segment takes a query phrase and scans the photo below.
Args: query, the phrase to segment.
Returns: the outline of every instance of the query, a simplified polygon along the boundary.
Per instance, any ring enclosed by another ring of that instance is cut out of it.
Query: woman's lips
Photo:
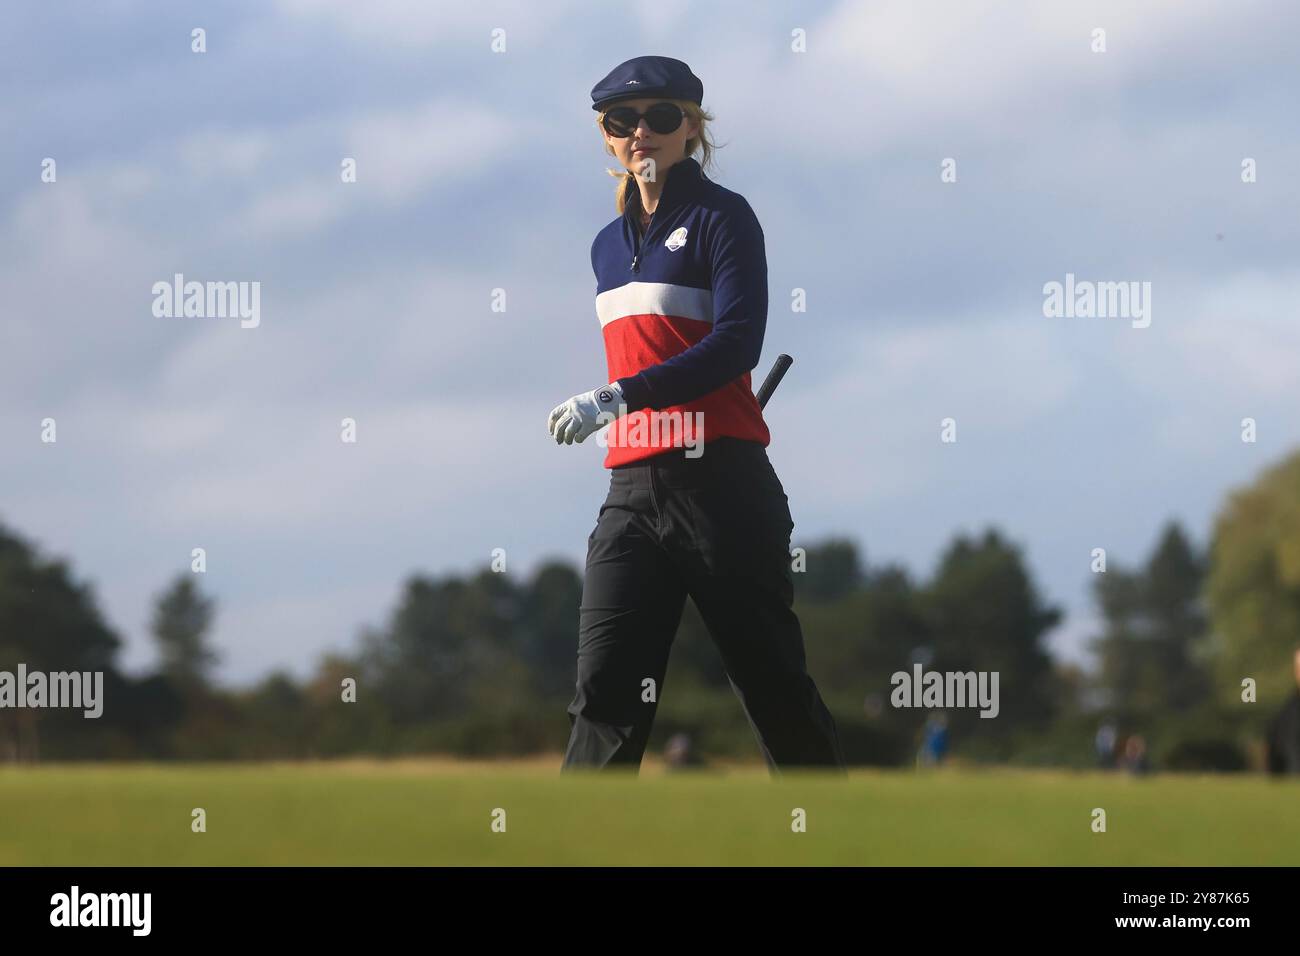
[[[638,147],[633,150],[633,154],[640,153],[646,153],[655,151],[658,147]]]

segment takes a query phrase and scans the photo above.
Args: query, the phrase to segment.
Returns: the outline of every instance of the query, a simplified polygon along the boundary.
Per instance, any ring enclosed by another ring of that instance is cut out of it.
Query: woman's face
[[[620,137],[611,136],[602,126],[602,132],[614,155],[628,172],[648,179],[652,169],[656,180],[662,180],[669,168],[685,157],[686,142],[698,133],[698,125],[686,115],[677,129],[669,134],[655,133],[642,116],[636,129],[631,135]],[[666,101],[661,98],[640,98],[618,101],[614,107],[628,106],[640,113],[657,103]],[[653,167],[646,165],[646,160],[653,160]]]

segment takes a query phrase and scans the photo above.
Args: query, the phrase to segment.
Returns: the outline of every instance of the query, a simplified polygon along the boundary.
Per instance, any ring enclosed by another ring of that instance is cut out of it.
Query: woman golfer
[[[700,150],[707,166],[713,147],[706,130],[702,83],[683,61],[648,55],[620,64],[591,91],[607,150],[622,166],[616,205],[620,216],[598,232],[590,253],[597,284],[596,307],[607,355],[608,383],[571,398],[551,411],[547,428],[558,444],[580,443],[607,424],[605,466],[611,469],[610,489],[589,539],[581,608],[576,693],[568,709],[572,726],[563,769],[639,765],[647,745],[673,641],[689,593],[707,626],[772,771],[795,766],[844,766],[834,722],[806,670],[803,640],[793,601],[788,500],[764,450],[771,437],[751,388],[750,372],[760,359],[768,304],[764,235],[746,199],[708,179],[693,154]]]

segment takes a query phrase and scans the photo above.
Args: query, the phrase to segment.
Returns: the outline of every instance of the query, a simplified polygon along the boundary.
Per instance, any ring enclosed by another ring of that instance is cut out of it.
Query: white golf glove
[[[574,396],[552,410],[548,420],[548,432],[553,435],[558,444],[581,443],[592,434],[624,413],[626,409],[621,388],[614,382],[585,393]]]

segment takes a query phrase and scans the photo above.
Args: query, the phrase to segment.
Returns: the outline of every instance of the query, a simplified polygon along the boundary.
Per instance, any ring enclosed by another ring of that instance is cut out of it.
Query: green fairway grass
[[[1176,865],[1294,865],[1300,862],[1300,782],[1279,782],[1256,776],[1155,776],[1138,780],[1117,775],[1012,770],[854,771],[846,781],[795,773],[773,782],[762,769],[671,775],[560,777],[557,760],[515,764],[442,761],[357,761],[257,764],[114,764],[0,768],[0,865]],[[206,809],[207,833],[191,833],[191,810]],[[1107,811],[1107,833],[1090,829],[1094,807]],[[807,833],[791,832],[792,810],[806,810]],[[496,808],[505,810],[506,833],[490,829]]]

